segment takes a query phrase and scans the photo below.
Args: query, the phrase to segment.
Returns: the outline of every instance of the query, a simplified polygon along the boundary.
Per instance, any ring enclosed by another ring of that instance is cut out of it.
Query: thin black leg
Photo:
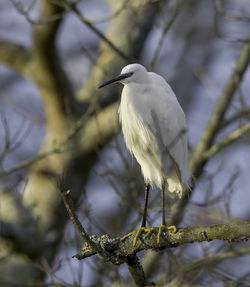
[[[146,221],[147,213],[148,201],[150,186],[149,184],[146,184],[145,189],[145,193],[144,206],[143,215],[141,227],[146,227]]]
[[[165,184],[162,184],[162,225],[166,225],[165,212]]]

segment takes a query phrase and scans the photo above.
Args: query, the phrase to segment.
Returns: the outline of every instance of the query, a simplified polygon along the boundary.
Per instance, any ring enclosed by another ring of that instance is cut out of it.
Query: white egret
[[[99,89],[112,83],[119,82],[124,85],[121,97],[121,101],[119,111],[119,116],[126,145],[131,154],[135,157],[139,164],[146,184],[145,191],[145,199],[144,210],[141,228],[137,232],[134,242],[135,245],[141,232],[151,232],[151,229],[146,229],[146,218],[147,214],[148,198],[150,186],[154,185],[160,188],[162,192],[162,225],[159,230],[158,237],[158,242],[163,229],[172,229],[176,230],[175,226],[166,227],[165,212],[165,190],[181,197],[187,188],[189,176],[188,165],[187,132],[185,115],[173,91],[167,82],[158,74],[151,72],[147,72],[146,68],[139,64],[130,64],[123,68],[120,75],[102,84]]]

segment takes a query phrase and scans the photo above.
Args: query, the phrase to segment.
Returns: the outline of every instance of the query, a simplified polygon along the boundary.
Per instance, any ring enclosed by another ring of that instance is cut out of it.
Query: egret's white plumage
[[[140,165],[146,184],[155,185],[162,189],[164,185],[168,191],[177,194],[180,198],[187,186],[189,177],[188,166],[187,131],[185,117],[184,113],[173,91],[164,78],[155,73],[149,72],[140,64],[131,64],[124,67],[121,72],[120,76],[104,84],[101,87],[110,83],[118,81],[124,84],[119,111],[119,115],[127,148],[134,156]]]
[[[121,81],[124,85],[121,98],[121,102],[119,110],[121,124],[127,148],[133,154],[140,165],[146,183],[154,184],[161,189],[165,180],[167,180],[168,186],[167,188],[169,192],[178,194],[181,197],[183,190],[187,187],[189,174],[188,169],[187,132],[184,112],[179,104],[173,91],[166,81],[160,76],[155,73],[149,72],[141,65],[137,64],[132,64],[122,68],[121,75],[126,74],[133,73],[130,77],[126,78]],[[170,163],[177,173],[177,176],[170,171]]]

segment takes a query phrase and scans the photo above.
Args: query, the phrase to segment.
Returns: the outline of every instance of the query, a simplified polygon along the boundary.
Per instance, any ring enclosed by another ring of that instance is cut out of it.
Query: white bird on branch
[[[120,75],[102,84],[99,89],[112,83],[119,82],[124,85],[121,97],[121,102],[119,110],[120,121],[122,126],[122,130],[127,148],[136,159],[141,167],[145,182],[145,200],[143,216],[141,227],[137,232],[134,241],[134,246],[138,238],[143,231],[151,233],[152,229],[146,229],[146,221],[148,201],[150,186],[154,185],[160,188],[162,192],[162,224],[159,230],[157,239],[159,243],[161,232],[165,229],[172,229],[177,230],[175,226],[166,227],[165,210],[165,191],[177,195],[181,197],[188,187],[189,174],[188,165],[187,130],[185,115],[173,91],[167,82],[158,74],[151,72],[147,72],[144,66],[137,64],[130,64],[123,68]],[[133,231],[121,239],[123,240],[136,231]]]

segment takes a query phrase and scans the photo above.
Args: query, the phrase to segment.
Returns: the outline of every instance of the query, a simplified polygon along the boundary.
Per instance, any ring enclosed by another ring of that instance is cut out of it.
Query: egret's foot
[[[158,230],[158,227],[152,227],[149,229],[148,230],[146,233],[146,237],[148,237],[156,230]]]
[[[144,227],[139,228],[141,229],[135,230],[127,234],[120,239],[120,241],[123,241],[130,236],[135,234],[135,236],[133,242],[133,246],[135,246],[139,237],[141,234],[141,233],[145,232],[146,233],[146,237],[147,237],[152,233],[151,229]]]
[[[159,244],[160,240],[161,233],[165,230],[173,230],[174,234],[175,232],[176,234],[177,230],[176,226],[172,225],[173,226],[169,226],[161,225],[159,228],[157,236],[157,244]]]

